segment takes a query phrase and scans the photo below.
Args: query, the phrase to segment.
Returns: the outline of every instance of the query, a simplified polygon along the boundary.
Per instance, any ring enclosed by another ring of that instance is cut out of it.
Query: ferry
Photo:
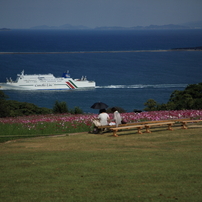
[[[64,72],[61,77],[56,77],[52,74],[51,73],[47,74],[35,74],[31,75],[24,74],[24,70],[20,73],[22,74],[17,74],[17,78],[14,82],[11,78],[7,79],[7,83],[0,83],[0,90],[68,90],[72,89],[91,88],[95,88],[96,84],[94,81],[88,81],[86,77],[87,76],[83,76],[79,79],[74,79],[70,77],[69,71]]]

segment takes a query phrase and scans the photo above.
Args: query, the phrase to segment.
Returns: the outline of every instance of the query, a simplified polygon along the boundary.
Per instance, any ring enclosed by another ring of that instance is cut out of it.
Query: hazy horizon
[[[82,25],[91,28],[108,26],[107,27],[115,26],[126,27],[145,26],[156,25],[179,24],[193,22],[202,20],[202,0],[169,0],[171,1],[163,0],[121,0],[84,0],[86,1],[78,0],[34,0],[36,1],[28,0],[0,0],[1,4],[0,11],[0,28],[21,29],[26,29],[31,27],[44,25],[51,26],[61,26],[67,24],[74,26]]]

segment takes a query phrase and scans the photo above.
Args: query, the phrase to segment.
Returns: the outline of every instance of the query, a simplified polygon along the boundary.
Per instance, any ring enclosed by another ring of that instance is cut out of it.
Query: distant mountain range
[[[0,28],[0,31],[10,31],[12,29],[4,28]]]
[[[43,25],[31,27],[30,29],[46,30],[50,29],[59,30],[158,30],[162,29],[166,30],[171,29],[202,29],[202,21],[194,21],[196,22],[192,22],[180,24],[175,24],[159,25],[141,26],[128,27],[114,26],[107,26],[92,28],[90,28],[86,26],[81,25],[75,26],[69,24],[65,24],[60,26],[51,26]],[[0,31],[7,31],[12,29],[6,28],[0,28]]]
[[[85,30],[89,29],[100,30],[142,30],[147,29],[151,30],[162,29],[202,29],[202,21],[198,21],[196,22],[192,22],[181,24],[175,24],[159,25],[141,26],[128,27],[112,26],[107,26],[101,27],[91,28],[84,26],[81,25],[75,26],[68,24],[67,24],[60,26],[52,26],[42,25],[29,28],[32,29],[57,29],[74,30]]]
[[[52,26],[42,25],[29,28],[32,29],[58,29],[73,30],[80,30],[91,29],[85,26],[79,25],[80,26],[75,26],[68,24],[64,24],[66,25],[56,26]]]
[[[144,30],[148,29],[146,30],[150,29],[148,30],[164,29],[190,29],[190,27],[179,25],[170,24],[166,25],[161,25],[163,26],[156,25],[144,26],[146,27],[142,26],[128,27],[97,27],[94,29],[105,30]],[[202,29],[202,26],[201,27]]]

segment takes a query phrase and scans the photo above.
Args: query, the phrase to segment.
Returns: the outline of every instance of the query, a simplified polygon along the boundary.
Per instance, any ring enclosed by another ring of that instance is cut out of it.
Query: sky
[[[202,0],[0,0],[0,28],[25,29],[36,26],[44,25],[51,26],[60,26],[66,24],[70,24],[75,26],[80,25],[86,26],[90,28],[105,26],[120,26],[124,27],[143,26],[155,25],[174,24],[178,24],[195,21],[202,21]]]

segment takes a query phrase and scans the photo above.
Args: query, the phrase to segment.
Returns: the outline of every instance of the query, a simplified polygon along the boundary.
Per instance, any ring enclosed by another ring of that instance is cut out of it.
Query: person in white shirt
[[[98,119],[93,120],[93,123],[91,127],[91,131],[88,132],[90,133],[94,133],[96,134],[100,132],[100,128],[99,130],[98,127],[98,126],[102,126],[109,125],[110,118],[108,114],[106,113],[106,109],[101,109],[99,112],[99,114],[97,118]],[[104,127],[101,131],[102,132],[106,131],[105,130],[105,129]]]
[[[100,123],[102,126],[110,124],[109,123],[109,119],[110,119],[108,114],[107,114],[105,109],[101,109],[100,112],[99,116],[98,114],[98,118],[100,122]]]
[[[116,126],[117,128],[120,123],[121,125],[122,118],[120,114],[114,106],[111,110],[113,113],[114,114],[113,121],[115,121]]]

